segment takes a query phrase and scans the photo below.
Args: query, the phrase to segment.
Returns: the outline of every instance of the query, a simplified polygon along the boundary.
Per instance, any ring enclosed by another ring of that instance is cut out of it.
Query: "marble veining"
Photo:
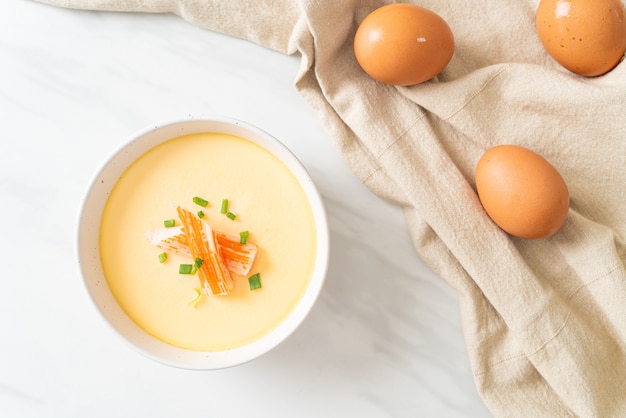
[[[420,260],[412,246],[401,209],[377,198],[357,180],[338,155],[316,115],[298,95],[293,85],[300,64],[298,56],[285,56],[249,43],[195,27],[174,16],[93,12],[58,9],[26,0],[4,0],[0,9],[0,141],[0,217],[2,221],[0,297],[0,416],[7,417],[213,416],[344,417],[486,417],[490,415],[477,394],[464,345],[456,293]],[[81,283],[75,256],[75,225],[81,196],[98,167],[134,132],[151,124],[191,114],[215,113],[245,120],[273,134],[289,147],[310,172],[326,203],[331,231],[331,261],[326,286],[310,315],[290,338],[270,353],[243,366],[214,372],[193,372],[160,365],[139,355],[124,344],[95,312]]]

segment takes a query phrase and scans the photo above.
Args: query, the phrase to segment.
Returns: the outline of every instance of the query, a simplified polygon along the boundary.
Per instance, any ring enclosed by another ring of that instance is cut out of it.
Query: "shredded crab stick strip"
[[[230,272],[242,276],[249,274],[254,263],[258,249],[256,245],[252,243],[241,244],[240,239],[220,232],[215,231],[216,240],[218,245],[221,249],[224,263]],[[181,226],[169,228],[163,228],[151,231],[146,235],[150,243],[167,251],[192,258],[186,236]]]
[[[176,226],[178,227],[163,228],[151,231],[146,234],[147,239],[151,244],[170,252],[191,258],[191,253],[182,226]]]
[[[234,283],[227,268],[224,263],[220,248],[217,244],[215,234],[208,223],[202,221],[189,211],[178,207],[177,211],[183,225],[183,229],[188,241],[190,253],[195,260],[199,259],[203,261],[197,272],[204,290],[215,295],[227,295],[233,287]]]
[[[252,268],[257,252],[257,246],[252,243],[241,244],[239,239],[223,233],[216,232],[217,243],[221,248],[225,263],[229,271],[239,275],[247,275]]]

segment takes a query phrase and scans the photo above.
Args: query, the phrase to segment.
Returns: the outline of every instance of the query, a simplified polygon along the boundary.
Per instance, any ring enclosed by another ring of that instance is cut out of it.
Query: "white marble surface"
[[[85,12],[59,9],[25,0],[3,0],[0,6],[0,219],[2,223],[0,297],[0,417],[141,417],[204,416],[227,417],[483,417],[489,415],[475,389],[463,341],[456,294],[421,262],[412,246],[401,211],[371,194],[342,162],[313,111],[300,98],[292,85],[299,66],[298,56],[284,56],[255,45],[195,27],[174,16]],[[75,257],[75,227],[80,198],[96,168],[130,134],[152,123],[190,114],[215,113],[248,121],[278,137],[302,160],[322,193],[329,215],[332,244],[331,262],[327,282],[318,302],[301,327],[277,349],[246,365],[214,372],[195,372],[167,367],[142,357],[119,340],[93,308],[81,283]]]

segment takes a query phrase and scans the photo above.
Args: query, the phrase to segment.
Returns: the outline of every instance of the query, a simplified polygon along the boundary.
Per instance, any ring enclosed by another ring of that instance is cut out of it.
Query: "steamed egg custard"
[[[166,141],[149,150],[128,167],[112,189],[103,212],[100,233],[100,255],[104,273],[111,292],[121,307],[134,322],[154,337],[177,347],[199,351],[219,351],[238,347],[258,339],[278,326],[295,307],[304,294],[312,275],[316,256],[316,227],[312,210],[304,191],[296,178],[278,158],[260,146],[243,138],[221,133],[197,133],[183,136]],[[181,265],[194,265],[194,259],[179,253],[158,248],[146,238],[146,233],[168,226],[181,229],[182,222],[179,216],[181,210],[205,222],[217,233],[239,239],[242,231],[257,250],[250,272],[245,275],[231,273],[232,288],[227,295],[214,295],[203,289],[197,271],[181,275]],[[255,285],[248,278],[256,275]],[[226,201],[228,211],[223,210]]]

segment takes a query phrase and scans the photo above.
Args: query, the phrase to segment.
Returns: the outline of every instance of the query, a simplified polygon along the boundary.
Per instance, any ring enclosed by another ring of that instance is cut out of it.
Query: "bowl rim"
[[[147,126],[129,135],[109,156],[105,158],[92,176],[81,196],[77,218],[75,247],[81,281],[89,297],[100,316],[117,335],[133,349],[146,357],[163,364],[183,369],[206,370],[222,369],[246,363],[267,353],[288,338],[300,325],[308,315],[318,298],[327,275],[330,253],[330,238],[327,215],[322,197],[305,167],[292,151],[272,135],[256,126],[238,119],[219,115],[189,115],[182,118],[175,118]],[[226,350],[204,352],[181,348],[164,342],[149,334],[130,319],[117,303],[109,288],[101,267],[99,251],[99,231],[102,213],[108,196],[119,176],[134,161],[150,149],[171,139],[190,133],[215,132],[233,134],[257,144],[278,158],[296,178],[303,189],[311,207],[316,228],[316,258],[311,278],[304,293],[286,318],[272,330],[258,339],[242,346]]]

